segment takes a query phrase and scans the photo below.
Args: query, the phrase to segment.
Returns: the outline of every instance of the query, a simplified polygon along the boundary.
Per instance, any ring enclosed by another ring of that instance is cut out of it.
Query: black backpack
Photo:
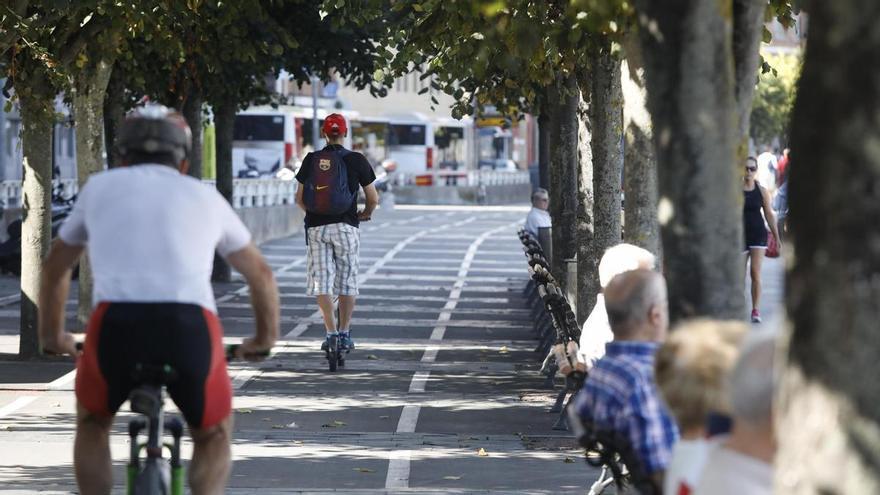
[[[344,158],[350,151],[343,149],[337,150],[324,150],[310,153],[304,161],[304,166],[310,167],[308,178],[304,184],[303,199],[308,212],[323,215],[340,215],[348,211],[356,199],[356,192],[351,191],[348,181],[348,170]]]

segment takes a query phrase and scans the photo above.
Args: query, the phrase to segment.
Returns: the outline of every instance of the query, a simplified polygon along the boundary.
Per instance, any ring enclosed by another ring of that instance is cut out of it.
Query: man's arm
[[[64,331],[65,311],[65,303],[69,292],[71,269],[83,252],[84,246],[69,245],[56,238],[43,264],[38,306],[39,310],[38,324],[40,344],[44,353],[63,354],[76,354],[75,341],[72,334]]]
[[[378,204],[378,193],[373,182],[368,185],[363,187],[365,195],[365,209],[358,213],[358,219],[365,221],[370,219],[373,212]]]
[[[251,304],[255,313],[256,329],[255,336],[245,340],[239,348],[237,357],[247,359],[258,360],[257,354],[268,351],[272,348],[279,336],[280,309],[278,289],[271,269],[265,261],[257,248],[251,243],[245,247],[228,255],[226,259],[231,265],[244,276],[249,287],[251,298]]]
[[[303,197],[304,184],[300,182],[297,185],[295,196],[295,203],[304,211],[306,211],[306,206],[304,202]]]

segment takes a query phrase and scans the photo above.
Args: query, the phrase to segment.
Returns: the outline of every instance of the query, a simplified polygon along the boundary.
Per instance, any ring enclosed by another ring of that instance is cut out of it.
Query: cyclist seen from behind
[[[84,348],[76,363],[77,428],[74,449],[75,474],[82,494],[110,494],[112,486],[109,434],[114,416],[135,385],[131,379],[134,364],[171,365],[178,377],[166,388],[189,425],[195,446],[189,470],[189,483],[194,494],[223,494],[231,466],[231,384],[226,367],[221,328],[210,281],[215,250],[243,275],[249,285],[257,332],[240,346],[236,357],[250,359],[271,349],[279,333],[279,298],[273,275],[240,219],[217,191],[186,175],[191,144],[191,131],[180,115],[160,106],[152,105],[133,111],[120,127],[118,141],[123,166],[92,176],[81,191],[71,214],[63,225],[45,261],[40,296],[40,335],[44,352],[76,354],[74,336],[64,331],[64,307],[69,291],[70,270],[87,247],[94,277],[93,310],[88,326]]]
[[[351,350],[354,346],[350,334],[350,325],[358,290],[360,222],[369,220],[378,203],[378,195],[374,183],[376,176],[368,161],[362,154],[347,150],[341,145],[348,131],[343,115],[331,114],[326,117],[322,126],[322,134],[328,145],[320,151],[309,153],[304,159],[296,178],[300,184],[296,194],[296,203],[306,212],[305,219],[307,250],[307,294],[316,296],[323,318],[327,336],[321,349],[326,350],[331,336],[338,335],[341,350]],[[362,186],[366,200],[364,210],[357,210],[357,192]],[[334,313],[334,296],[338,296],[339,317],[337,322]]]

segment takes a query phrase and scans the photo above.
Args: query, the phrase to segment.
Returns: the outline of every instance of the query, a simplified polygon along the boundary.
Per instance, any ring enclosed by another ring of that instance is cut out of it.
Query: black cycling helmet
[[[172,157],[175,165],[179,163],[188,156],[192,148],[192,135],[191,130],[186,121],[178,112],[161,105],[149,104],[138,108],[129,113],[126,118],[120,126],[117,141],[117,148],[123,157],[134,154],[143,155],[161,155]]]

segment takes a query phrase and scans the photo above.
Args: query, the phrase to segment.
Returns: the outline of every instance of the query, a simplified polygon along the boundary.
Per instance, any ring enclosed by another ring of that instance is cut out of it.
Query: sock
[[[350,332],[350,330],[346,329],[341,329],[337,332],[341,335],[348,335]]]

